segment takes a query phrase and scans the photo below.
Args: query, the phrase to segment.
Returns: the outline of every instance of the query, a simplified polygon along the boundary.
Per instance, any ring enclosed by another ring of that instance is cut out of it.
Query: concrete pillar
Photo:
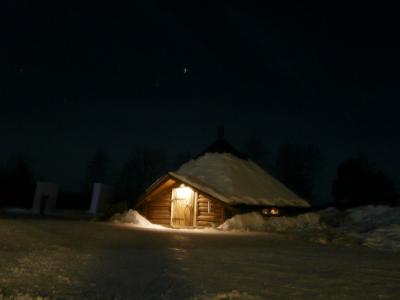
[[[51,183],[47,182],[37,182],[32,210],[35,213],[39,214],[43,214],[46,212],[54,211],[56,208],[57,199],[59,190],[58,184]]]
[[[112,202],[113,196],[113,190],[112,186],[100,183],[95,183],[93,186],[93,190],[91,200],[91,204],[90,206],[89,213],[96,214],[101,214],[106,212],[106,211],[110,206]]]

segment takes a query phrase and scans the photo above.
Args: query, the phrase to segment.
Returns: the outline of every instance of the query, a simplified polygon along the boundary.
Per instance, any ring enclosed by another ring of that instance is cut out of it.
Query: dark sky
[[[136,144],[163,147],[171,153],[188,150],[197,153],[214,140],[216,125],[225,124],[227,138],[239,148],[251,136],[259,136],[272,154],[284,142],[312,143],[321,146],[324,159],[324,169],[320,180],[321,198],[328,198],[331,181],[339,163],[360,151],[396,180],[400,180],[400,143],[398,139],[400,97],[399,78],[399,23],[395,7],[381,7],[356,4],[295,4],[287,2],[276,5],[243,1],[177,1],[131,1],[122,6],[97,0],[90,5],[79,1],[55,1],[45,4],[38,1],[11,1],[2,3],[0,38],[1,69],[0,94],[1,100],[0,153],[4,161],[20,153],[30,156],[39,175],[73,188],[82,176],[87,161],[98,148],[108,150],[117,162],[123,161]]]

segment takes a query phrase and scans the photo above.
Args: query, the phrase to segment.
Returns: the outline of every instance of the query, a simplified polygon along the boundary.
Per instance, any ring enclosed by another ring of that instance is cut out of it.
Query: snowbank
[[[302,214],[295,217],[271,217],[266,220],[266,226],[267,230],[271,230],[280,232],[291,231],[317,230],[321,229],[320,220],[320,216],[316,213],[305,213],[307,214]]]
[[[260,213],[255,212],[237,215],[227,220],[216,229],[205,229],[197,230],[200,232],[209,231],[215,233],[223,231],[255,231],[289,233],[295,233],[298,238],[304,239],[326,244],[327,243],[350,246],[362,245],[370,248],[395,251],[400,251],[400,207],[395,208],[386,206],[363,206],[344,211],[340,211],[334,208],[329,208],[316,212],[303,214],[293,217],[270,217],[264,218]],[[117,213],[110,220],[110,222],[128,224],[132,226],[143,228],[162,229],[167,229],[160,225],[153,224],[134,210],[129,210],[121,214]],[[186,230],[191,232],[194,230]]]
[[[111,222],[118,223],[128,224],[137,227],[143,228],[160,229],[166,229],[163,226],[154,224],[149,221],[135,210],[129,209],[131,210],[126,211],[122,213],[117,213],[113,215],[110,219]]]
[[[38,214],[31,209],[20,208],[14,207],[3,207],[5,208],[1,208],[0,211],[8,214],[23,215],[35,215]]]
[[[342,245],[351,246],[361,245],[372,248],[385,250],[400,251],[400,207],[395,208],[386,206],[363,206],[344,211],[340,211],[334,208],[325,209],[317,212],[302,214],[295,217],[274,217],[264,218],[258,213],[254,212],[235,216],[225,221],[218,229],[226,231],[236,230],[237,231],[257,231],[291,233],[295,232],[297,237],[326,244],[331,243]]]
[[[231,230],[246,231],[263,231],[265,228],[265,223],[264,219],[259,213],[253,212],[251,213],[236,215],[229,219],[228,219],[221,225],[217,228],[219,229],[227,231]]]
[[[294,217],[271,217],[265,218],[260,214],[256,212],[250,213],[237,215],[227,220],[221,225],[218,228],[222,230],[257,231],[272,231],[276,232],[295,231],[299,231],[313,229],[320,229],[320,218],[318,214],[314,213],[310,213],[304,214]]]
[[[330,227],[331,231],[337,236],[333,238],[333,242],[344,240],[363,245],[372,248],[400,251],[400,207],[378,206],[369,205],[355,208],[336,214],[336,224]]]

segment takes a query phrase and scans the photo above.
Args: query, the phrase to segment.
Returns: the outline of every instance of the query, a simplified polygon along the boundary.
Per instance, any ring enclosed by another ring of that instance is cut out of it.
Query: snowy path
[[[51,220],[22,220],[0,219],[0,299],[17,295],[38,296],[61,299],[77,298],[112,299],[342,299],[400,299],[400,255],[390,252],[377,251],[365,248],[345,248],[329,245],[325,246],[289,239],[283,235],[219,233],[191,233],[175,231],[156,231],[135,229],[103,223]]]

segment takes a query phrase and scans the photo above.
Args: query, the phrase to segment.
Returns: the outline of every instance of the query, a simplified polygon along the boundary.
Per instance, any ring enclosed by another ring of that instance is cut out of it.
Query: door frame
[[[193,228],[197,226],[197,217],[198,207],[197,209],[198,203],[198,192],[194,190],[193,191],[194,193],[193,198],[193,221],[192,225],[184,226],[175,225],[173,222],[174,216],[174,202],[177,200],[172,200],[173,190],[175,189],[172,189],[171,192],[171,207],[170,222],[170,226],[173,228]]]

